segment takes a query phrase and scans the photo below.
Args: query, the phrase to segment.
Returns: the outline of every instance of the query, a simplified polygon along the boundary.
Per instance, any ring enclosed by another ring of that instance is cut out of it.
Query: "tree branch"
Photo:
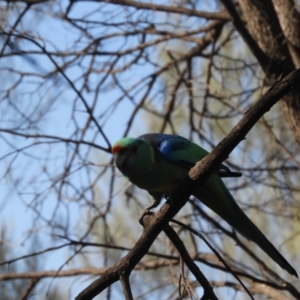
[[[212,287],[207,279],[198,267],[190,256],[184,244],[171,226],[167,225],[164,229],[165,233],[172,242],[180,254],[184,262],[196,278],[199,283],[200,283],[204,290],[204,296],[203,294],[204,299],[218,300],[218,299],[214,293]]]
[[[133,7],[137,9],[141,9],[154,11],[161,11],[169,13],[174,13],[181,14],[189,16],[193,16],[208,19],[220,20],[225,21],[229,21],[230,17],[227,12],[223,10],[216,13],[214,13],[192,9],[185,8],[185,7],[165,5],[160,5],[158,4],[141,2],[129,0],[95,0],[95,2],[104,2],[113,4],[122,5],[128,7]],[[77,0],[76,2],[81,2]]]
[[[276,82],[265,95],[246,112],[244,117],[240,121],[233,129],[217,146],[214,150],[201,161],[196,164],[191,170],[188,175],[178,187],[174,188],[172,195],[172,205],[165,203],[161,209],[151,217],[151,221],[145,228],[142,235],[130,252],[114,266],[106,271],[100,278],[95,281],[80,293],[75,300],[84,300],[91,299],[97,295],[110,285],[120,279],[120,276],[125,272],[129,274],[138,262],[143,258],[158,235],[186,203],[196,187],[213,173],[216,168],[227,158],[232,150],[244,139],[246,135],[259,119],[277,102],[287,93],[300,84],[300,69],[297,69],[284,78]]]

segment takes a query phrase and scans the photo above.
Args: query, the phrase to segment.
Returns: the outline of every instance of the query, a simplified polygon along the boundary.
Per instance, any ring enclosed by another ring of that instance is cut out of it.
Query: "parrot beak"
[[[114,145],[116,146],[113,146],[112,150],[112,154],[114,154],[114,155],[119,153],[119,152],[124,148],[118,145]]]
[[[124,171],[125,164],[127,159],[127,155],[122,155],[122,153],[124,154],[124,149],[125,148],[118,145],[114,145],[112,149],[112,153],[114,156],[114,160],[117,167],[122,171]]]

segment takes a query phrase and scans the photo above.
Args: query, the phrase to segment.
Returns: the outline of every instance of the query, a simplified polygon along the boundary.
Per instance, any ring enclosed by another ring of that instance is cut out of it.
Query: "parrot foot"
[[[172,187],[164,196],[168,203],[173,204],[174,202],[172,196],[174,189],[179,185],[176,185]]]
[[[139,213],[139,223],[142,224],[143,224],[143,217],[148,214],[150,214],[153,212],[149,211],[151,210],[147,208],[143,210]]]
[[[173,204],[174,202],[171,195],[171,191],[170,193],[164,195],[166,200],[167,200],[168,203]]]
[[[161,200],[159,199],[155,199],[154,197],[154,200],[152,204],[145,209],[140,212],[139,215],[139,220],[140,224],[142,224],[142,220],[145,215],[151,213],[151,211],[149,211],[153,208],[156,208],[160,203]]]

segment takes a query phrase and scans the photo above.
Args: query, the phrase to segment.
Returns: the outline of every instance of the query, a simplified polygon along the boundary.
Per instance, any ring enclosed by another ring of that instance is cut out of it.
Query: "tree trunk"
[[[254,41],[263,53],[267,59],[257,57],[256,53],[253,53],[257,58],[261,66],[265,73],[268,84],[272,84],[281,74],[285,74],[295,69],[300,67],[300,17],[299,13],[295,8],[295,3],[291,0],[239,0],[239,4],[248,30]],[[297,89],[284,97],[280,103],[284,114],[294,135],[295,139],[300,147],[300,89]]]

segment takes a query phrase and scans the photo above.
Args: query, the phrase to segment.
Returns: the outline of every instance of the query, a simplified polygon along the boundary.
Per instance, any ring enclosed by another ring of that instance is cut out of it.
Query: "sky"
[[[46,187],[45,178],[38,179],[41,184],[39,190],[30,189],[27,182],[32,178],[37,178],[41,172],[41,162],[30,157],[32,156],[44,158],[51,157],[56,165],[53,154],[48,154],[49,148],[45,145],[31,147],[24,151],[25,155],[21,153],[6,155],[12,151],[12,147],[21,148],[32,144],[32,140],[16,137],[2,133],[1,138],[0,156],[2,161],[0,165],[0,227],[5,226],[9,234],[6,241],[11,250],[11,258],[24,255],[31,251],[31,238],[27,238],[34,229],[39,233],[40,245],[34,250],[41,250],[52,246],[52,239],[49,231],[39,228],[40,224],[38,221],[33,229],[32,222],[37,215],[26,207],[32,200],[33,192],[42,192]],[[40,122],[39,133],[68,137],[74,129],[70,121],[70,107],[74,98],[74,94],[66,80],[59,75],[51,81],[45,81],[44,90],[34,92],[35,82],[26,82],[20,86],[19,91],[23,95],[17,103],[23,111],[30,110],[31,103],[35,102],[41,110],[47,110],[45,121]],[[23,19],[22,22],[26,28],[31,27],[36,36],[46,37],[48,41],[45,46],[50,51],[55,48],[64,51],[78,37],[71,32],[55,16],[43,14],[42,18],[28,12]],[[1,59],[3,64],[25,71],[37,73],[43,75],[55,68],[45,56],[31,55]],[[127,116],[133,108],[124,102],[106,123],[103,128],[111,143],[122,137],[120,128],[123,128]],[[42,269],[49,270],[57,270],[63,265],[70,254],[69,249],[62,249],[42,256]],[[16,120],[16,116],[3,101],[0,105],[1,128],[9,128]],[[63,282],[73,287],[70,300],[86,286],[87,280],[72,286],[73,278],[66,278]],[[73,14],[80,16],[94,10],[97,5],[90,2],[85,5],[74,9]],[[41,208],[45,216],[54,211],[56,200],[50,198],[42,204]],[[21,187],[17,193],[11,179],[6,173],[8,166],[12,166],[13,173],[19,180]],[[75,227],[80,214],[74,204],[71,208],[71,226]],[[51,281],[47,279],[42,286],[43,291],[39,297],[45,297]],[[22,50],[31,49],[38,49],[29,42],[21,42],[20,46]],[[79,76],[80,72],[74,67],[72,73],[67,74],[73,81]],[[8,21],[10,25],[14,23],[17,15],[13,11]],[[65,148],[57,146],[57,155],[65,155]],[[54,105],[49,107],[49,99],[58,98]],[[111,101],[101,101],[102,108],[109,105]],[[8,87],[16,78],[4,82]],[[42,92],[45,102],[38,104]],[[65,240],[58,240],[56,244],[64,244]],[[61,1],[61,5],[66,5],[69,1]],[[60,281],[58,279],[53,281],[52,286]],[[100,145],[106,146],[103,141],[99,141]],[[52,165],[53,170],[60,166]],[[36,81],[45,79],[35,77]],[[55,89],[50,85],[56,83]],[[64,218],[63,210],[60,217]],[[82,109],[79,114],[85,114]],[[34,127],[30,132],[35,133]],[[16,100],[12,94],[12,101]],[[4,79],[7,74],[2,74]],[[12,146],[8,147],[7,141]],[[111,93],[111,97],[117,97]],[[22,4],[17,5],[24,8]],[[2,86],[4,91],[6,86]]]
[[[37,216],[27,206],[34,203],[33,194],[42,192],[50,188],[45,176],[41,171],[45,160],[54,161],[49,166],[49,174],[59,174],[60,164],[65,162],[65,156],[69,154],[63,145],[55,145],[55,152],[46,144],[28,148],[22,153],[13,153],[7,157],[7,153],[12,151],[12,147],[20,148],[32,144],[32,140],[1,133],[0,157],[3,161],[0,165],[0,224],[6,226],[10,235],[8,241],[11,248],[13,257],[26,254],[30,250],[31,244],[27,234],[32,233],[32,220]],[[50,60],[44,56],[38,55],[18,56],[1,61],[7,66],[12,65],[17,69],[40,74],[40,78],[36,77],[21,84],[18,91],[22,96],[12,93],[11,98],[20,109],[20,116],[22,111],[32,111],[33,116],[38,119],[40,112],[46,111],[44,121],[39,123],[39,128],[33,128],[29,130],[32,134],[39,133],[69,137],[74,131],[74,123],[70,121],[72,109],[76,96],[69,83],[60,75],[46,81],[43,76],[55,68]],[[77,41],[78,35],[71,26],[60,22],[59,18],[49,10],[49,14],[35,15],[29,12],[25,16],[22,22],[25,27],[30,27],[39,41],[39,37],[45,37],[47,41],[45,45],[48,51],[55,49],[64,50],[77,43],[79,47],[87,41],[83,40]],[[124,101],[109,116],[106,122],[101,118],[101,124],[111,144],[122,137],[129,116],[135,107],[130,101]],[[71,253],[67,250],[62,250],[51,253],[43,262],[43,269],[57,269],[65,263],[66,257]],[[2,128],[18,122],[18,118],[5,102],[0,103],[0,127]],[[112,90],[108,87],[106,93],[100,94],[101,98],[97,99],[98,111],[104,111],[111,103],[111,99],[117,99],[119,95],[118,90]],[[98,8],[98,4],[94,2],[87,2],[80,5],[73,5],[72,16],[80,18]],[[37,220],[34,228],[40,239],[41,248],[49,247],[53,241],[49,231],[39,227],[44,225]],[[55,211],[57,203],[56,194],[52,193],[39,207],[41,213],[46,216],[50,216]],[[71,215],[70,222],[70,227],[74,232],[78,227],[78,220],[84,215],[84,211],[80,210],[76,204],[68,203],[68,211]],[[134,136],[145,133],[149,124],[144,119],[141,113],[135,123],[134,129],[128,134]],[[105,155],[100,151],[94,150],[87,155],[91,162],[106,163],[109,155]],[[87,117],[82,103],[76,99],[76,119],[83,124]],[[75,66],[66,72],[72,82],[79,85],[81,69]],[[19,190],[17,191],[6,171],[10,165],[12,169],[12,174],[19,179]],[[82,281],[77,285],[72,285],[72,292],[70,299],[86,286],[87,281]],[[132,72],[130,78],[124,78],[124,85],[129,85],[137,78],[143,76],[142,72]],[[22,50],[31,49],[39,49],[29,42],[20,42],[19,46]],[[79,176],[74,178],[74,185],[83,185],[87,180]],[[84,90],[83,94],[88,103],[92,103],[93,95]],[[95,141],[100,145],[106,147],[105,141],[98,135]],[[10,80],[3,80],[3,89],[17,78],[7,78]],[[63,209],[59,208],[58,213],[61,219],[67,218]],[[11,13],[8,23],[13,24],[17,14]],[[43,89],[35,91],[35,88],[40,82],[44,82]],[[99,79],[96,75],[93,79],[95,86],[102,75],[99,71]],[[84,138],[93,140],[93,130]],[[92,31],[101,35],[101,30],[95,27]],[[106,10],[111,11],[116,7],[108,5]],[[67,5],[70,1],[61,1],[59,5]],[[149,66],[145,65],[143,72],[147,73]],[[109,47],[114,48],[120,45],[112,43]],[[64,281],[71,285],[73,278]],[[31,185],[31,178],[35,178],[35,184]],[[50,287],[44,283],[45,292]],[[91,15],[91,19],[96,18],[99,14]],[[65,242],[58,239],[57,244],[61,244]],[[39,157],[39,160],[31,159],[31,157]],[[137,92],[136,99],[142,94]],[[9,71],[2,77],[9,76]],[[19,126],[23,126],[20,118]],[[85,60],[82,65],[87,66]],[[76,165],[80,167],[80,160]],[[54,284],[59,281],[54,279]],[[56,99],[52,104],[52,99]],[[36,106],[32,107],[33,102]]]
[[[60,163],[64,163],[64,156],[68,155],[63,145],[55,145],[55,154],[47,144],[31,147],[21,152],[14,152],[13,148],[18,149],[32,145],[33,140],[1,133],[0,157],[2,162],[0,166],[0,227],[5,226],[8,234],[5,242],[11,250],[10,259],[27,254],[31,251],[33,237],[38,235],[39,243],[35,251],[40,250],[53,246],[51,231],[47,230],[42,222],[33,221],[37,215],[27,205],[35,205],[34,193],[43,193],[49,188],[49,184],[41,170],[46,159],[54,162],[49,165],[49,173],[59,173]],[[24,129],[24,132],[37,133],[65,137],[69,137],[74,130],[74,124],[70,121],[75,95],[67,81],[60,75],[46,81],[43,76],[55,68],[49,59],[43,55],[27,55],[15,56],[0,61],[8,68],[12,66],[25,72],[31,72],[40,76],[33,76],[19,86],[16,92],[11,94],[11,101],[16,104],[19,109],[19,115],[5,102],[0,103],[1,128],[11,128],[12,124],[18,124],[22,130],[22,111],[30,111],[35,118],[39,119],[39,112],[46,111],[43,122],[39,122],[39,128]],[[78,37],[77,32],[73,32],[70,27],[51,14],[49,9],[49,14],[38,15],[28,12],[22,20],[21,24],[26,28],[31,28],[39,43],[44,44],[38,37],[46,38],[45,48],[49,51],[56,49],[63,51],[72,45]],[[134,110],[134,105],[127,101],[123,101],[106,120],[102,127],[111,144],[122,137],[128,116]],[[72,253],[68,248],[42,255],[40,268],[44,270],[58,270]],[[37,206],[44,217],[49,217],[55,210],[57,202],[56,195],[52,193],[42,204]],[[88,2],[83,5],[73,5],[72,16],[79,18],[94,11],[98,7],[97,3]],[[83,214],[76,204],[68,203],[68,212],[71,216],[70,221],[70,229],[75,230],[78,226],[78,220]],[[66,278],[62,281],[71,287],[70,299],[76,295],[86,286],[88,281],[84,280],[77,284],[73,284],[74,278]],[[104,111],[111,103],[110,99],[115,99],[119,96],[114,90],[106,93],[98,101],[101,107],[97,111]],[[46,292],[55,284],[59,285],[60,279],[45,280],[40,288],[42,291],[40,297],[46,297]],[[17,76],[11,78],[11,73],[8,71],[1,76],[8,79],[3,81],[2,89],[4,90],[18,80]],[[82,115],[82,125],[87,117],[83,105],[77,100],[76,118],[80,121]],[[75,83],[82,71],[76,66],[65,73]],[[41,50],[30,42],[18,41],[18,47],[22,50]],[[95,161],[104,154],[94,149],[90,155],[90,160]],[[14,23],[18,15],[15,10],[10,15],[8,28]],[[139,126],[136,133],[131,131],[131,134],[141,134],[147,126]],[[83,93],[86,100],[90,103],[93,99],[93,95]],[[98,137],[96,141],[99,145],[107,146],[104,140]],[[63,209],[59,209],[60,219],[66,218]],[[13,183],[17,177],[19,183],[17,190]],[[13,179],[6,172],[10,166]],[[59,5],[67,5],[70,1],[61,1]],[[57,244],[64,244],[65,240],[57,239]],[[40,90],[35,88],[43,81],[43,86]],[[92,133],[86,135],[85,139],[92,138]],[[86,179],[77,178],[79,184]],[[29,182],[34,178],[35,184]],[[19,7],[25,7],[20,2]],[[53,104],[51,99],[57,99]],[[25,265],[21,260],[20,266]],[[0,46],[4,45],[2,39]],[[98,79],[94,78],[96,84]],[[102,266],[100,260],[98,265]],[[64,265],[64,269],[69,267]]]

